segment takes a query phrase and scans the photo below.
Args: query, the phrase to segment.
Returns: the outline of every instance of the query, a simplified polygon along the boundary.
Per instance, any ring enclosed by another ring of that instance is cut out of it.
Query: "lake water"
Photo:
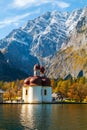
[[[26,104],[0,104],[0,130],[87,130],[87,105],[85,104],[40,104],[36,105]]]

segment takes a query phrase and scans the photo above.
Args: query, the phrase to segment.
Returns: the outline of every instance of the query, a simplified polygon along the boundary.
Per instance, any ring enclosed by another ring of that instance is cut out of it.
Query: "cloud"
[[[0,28],[4,28],[6,26],[12,25],[12,24],[16,26],[18,26],[20,23],[21,22],[24,20],[24,22],[26,17],[27,19],[27,17],[32,15],[35,14],[39,14],[40,12],[40,8],[38,8],[38,10],[31,11],[31,12],[20,15],[17,15],[13,17],[7,18],[1,21],[0,22]]]
[[[66,8],[70,6],[70,4],[59,0],[13,0],[13,1],[10,5],[11,8],[14,8],[12,7],[20,9],[31,7],[39,6],[45,4],[50,4],[55,6],[56,7],[57,6],[61,8]],[[32,14],[36,14],[36,13],[40,14],[41,7],[40,9],[40,6],[38,10],[35,10],[31,12],[25,14],[19,15],[13,17],[7,18],[1,21],[0,22],[0,28],[4,28],[6,26],[12,25],[12,24],[16,26],[18,26],[21,21]]]
[[[33,6],[38,6],[42,4],[48,3],[50,1],[48,0],[14,0],[12,4],[11,3],[12,7],[17,8],[25,8]]]
[[[9,18],[7,18],[2,21],[0,21],[0,28],[3,28],[9,25],[14,24],[16,26],[19,24],[20,20],[24,19],[24,18],[29,16],[30,14],[31,13],[28,13],[21,15]]]
[[[11,7],[20,9],[21,7],[22,9],[25,8],[38,6],[45,4],[57,4],[58,7],[62,8],[66,8],[70,6],[70,4],[59,0],[14,0],[12,4],[11,3]]]
[[[66,3],[62,1],[60,2],[56,2],[58,7],[62,8],[66,8],[70,6],[70,4],[68,3]]]

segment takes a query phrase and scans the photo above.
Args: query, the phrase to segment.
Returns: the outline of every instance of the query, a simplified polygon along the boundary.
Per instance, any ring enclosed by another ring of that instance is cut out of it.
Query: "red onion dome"
[[[39,70],[40,69],[40,65],[39,64],[35,64],[34,67],[35,70]]]
[[[45,69],[42,65],[40,68],[40,72],[43,73],[44,73]]]
[[[42,80],[42,86],[51,86],[51,83],[49,78],[43,77]]]
[[[24,82],[24,86],[30,85],[30,81],[31,77],[29,77],[25,79]]]
[[[33,76],[30,80],[30,86],[42,86],[42,82],[40,77],[38,76]]]

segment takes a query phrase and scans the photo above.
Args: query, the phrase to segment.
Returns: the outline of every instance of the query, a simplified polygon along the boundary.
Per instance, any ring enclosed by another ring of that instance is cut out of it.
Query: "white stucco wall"
[[[29,91],[29,103],[42,103],[42,93],[41,95],[42,86],[32,86],[34,87],[30,86]]]
[[[24,103],[42,103],[42,93],[41,95],[42,86],[26,86],[28,87],[23,87],[22,92],[22,98],[24,101]],[[26,96],[26,92],[27,90],[27,94]]]
[[[52,102],[52,87],[48,86],[43,86],[45,87],[39,86],[25,86],[27,87],[23,87],[22,92],[22,98],[24,101],[24,103],[37,103],[48,102]],[[46,89],[46,95],[44,92]],[[27,90],[27,95],[26,93]]]
[[[45,102],[52,102],[52,87],[48,86],[44,86],[42,89],[42,101]],[[45,89],[46,91],[46,96],[45,93]]]
[[[22,98],[24,102],[25,103],[29,103],[29,86],[25,86],[27,87],[23,87],[22,90]],[[27,90],[27,95],[26,93]]]

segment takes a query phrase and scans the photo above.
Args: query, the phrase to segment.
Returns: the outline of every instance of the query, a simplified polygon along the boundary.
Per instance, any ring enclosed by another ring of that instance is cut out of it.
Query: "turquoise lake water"
[[[28,104],[0,104],[0,130],[87,130],[87,105],[85,104],[40,104],[36,105]]]

